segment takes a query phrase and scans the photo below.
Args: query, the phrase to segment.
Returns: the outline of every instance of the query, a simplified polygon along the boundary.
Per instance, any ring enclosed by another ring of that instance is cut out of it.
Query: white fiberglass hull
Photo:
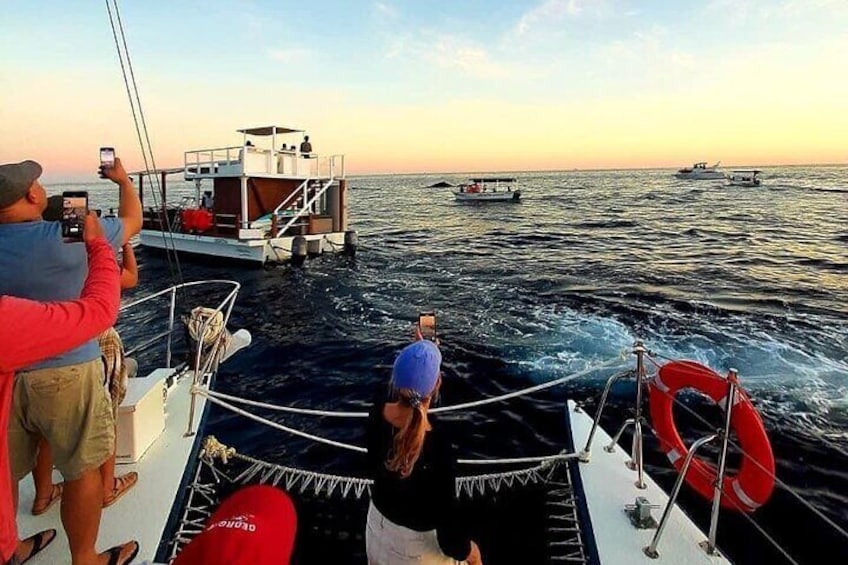
[[[168,251],[173,250],[183,253],[256,263],[260,265],[268,261],[280,262],[290,259],[293,237],[291,236],[268,239],[252,239],[246,240],[180,233],[164,233],[159,230],[141,230],[140,241],[141,246]],[[345,236],[344,232],[332,232],[305,236],[308,247],[313,240],[314,255],[344,250]]]
[[[470,202],[474,201],[485,202],[515,202],[519,201],[521,195],[520,191],[506,191],[502,192],[482,192],[478,193],[456,192],[454,193],[456,201],[465,201]]]
[[[727,177],[720,171],[714,170],[712,171],[684,172],[679,172],[674,175],[677,178],[683,180],[723,180]]]

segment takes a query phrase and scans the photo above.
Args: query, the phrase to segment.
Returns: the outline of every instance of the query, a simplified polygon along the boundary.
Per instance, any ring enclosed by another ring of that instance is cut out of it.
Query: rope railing
[[[192,386],[192,393],[205,398],[210,402],[239,415],[268,426],[302,438],[347,450],[362,453],[367,453],[367,448],[318,436],[271,420],[244,410],[219,398],[211,391],[201,386]],[[457,459],[457,463],[461,464],[478,465],[520,464],[546,462],[576,458],[578,454],[570,453],[559,453],[554,455],[499,459]]]
[[[557,379],[516,391],[485,399],[443,407],[430,408],[429,413],[441,413],[477,407],[518,397],[531,394],[563,384],[591,373],[611,366],[620,360],[620,358],[613,358],[603,363],[589,367],[581,371]],[[334,411],[285,406],[252,400],[207,389],[206,388],[204,394],[208,397],[233,403],[246,405],[274,411],[315,416],[349,418],[364,418],[368,417],[368,412]]]
[[[272,463],[236,452],[234,449],[223,446],[229,460],[238,460],[250,465],[231,480],[236,483],[243,484],[256,480],[264,484],[283,485],[287,491],[310,492],[316,496],[323,495],[329,497],[336,491],[344,498],[352,495],[357,499],[361,498],[373,483],[371,479],[311,471]],[[546,473],[559,463],[555,461],[546,461],[529,468],[496,473],[489,473],[457,477],[455,486],[457,496],[463,492],[470,497],[484,494],[489,491],[497,492],[505,487],[511,488],[515,484],[526,485],[543,481]],[[216,457],[202,454],[201,457],[213,470]],[[210,436],[207,441],[211,440],[217,444],[217,440]],[[227,460],[221,459],[225,464]]]

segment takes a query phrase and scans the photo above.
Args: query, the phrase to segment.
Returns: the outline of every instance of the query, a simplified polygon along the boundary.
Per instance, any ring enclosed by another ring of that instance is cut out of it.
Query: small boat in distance
[[[727,178],[729,186],[755,187],[761,185],[761,180],[757,177],[761,171],[757,170],[750,169],[746,170],[734,170]]]
[[[517,202],[521,199],[521,190],[513,190],[512,186],[517,180],[513,178],[488,177],[486,178],[474,178],[470,179],[469,183],[458,185],[458,191],[453,192],[457,201],[470,201],[491,202],[503,201]]]
[[[691,167],[681,168],[674,176],[679,179],[688,180],[721,180],[725,179],[725,175],[722,171],[718,169],[719,162],[709,168],[706,162],[700,162],[696,163]]]

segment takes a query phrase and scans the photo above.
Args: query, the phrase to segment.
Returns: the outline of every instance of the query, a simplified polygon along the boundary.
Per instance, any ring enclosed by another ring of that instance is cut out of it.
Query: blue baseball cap
[[[398,355],[394,363],[392,377],[392,386],[396,389],[411,389],[423,397],[427,397],[433,392],[439,377],[442,357],[439,348],[430,340],[419,340],[405,347]]]

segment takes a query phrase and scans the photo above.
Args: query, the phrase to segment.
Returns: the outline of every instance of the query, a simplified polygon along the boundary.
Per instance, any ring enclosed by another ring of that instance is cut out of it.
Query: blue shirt
[[[84,243],[67,243],[63,241],[60,222],[35,221],[0,225],[0,295],[8,295],[40,301],[56,301],[73,300],[79,298],[88,272],[87,255]],[[28,367],[27,370],[66,366],[90,361],[101,357],[97,340],[93,339],[80,347]],[[117,252],[123,242],[123,224],[119,218],[102,218],[101,222],[107,239]],[[14,324],[14,320],[1,320],[5,324]],[[20,336],[20,339],[32,339],[32,336]]]

